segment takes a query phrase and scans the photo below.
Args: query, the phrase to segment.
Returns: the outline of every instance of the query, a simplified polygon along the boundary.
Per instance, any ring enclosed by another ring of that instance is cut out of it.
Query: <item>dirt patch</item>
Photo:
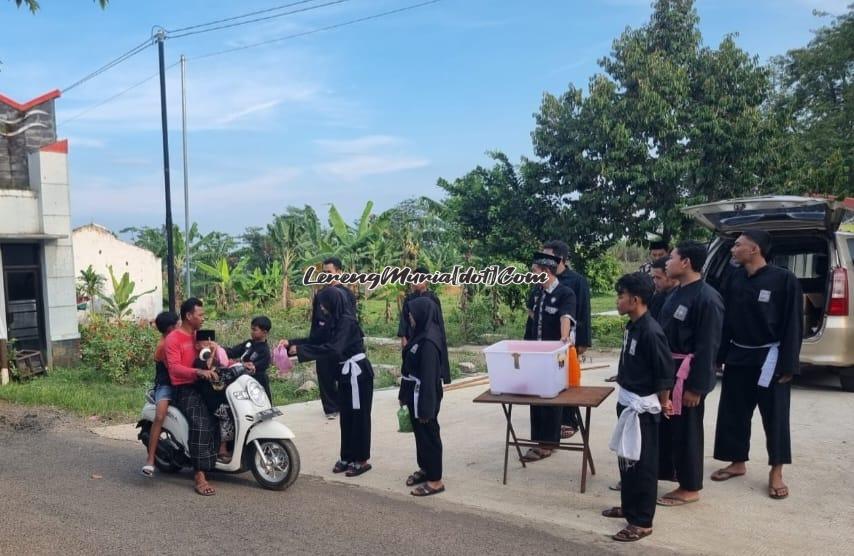
[[[11,434],[15,433],[36,434],[60,429],[69,426],[82,425],[80,419],[55,409],[42,407],[18,405],[0,401],[0,434]]]

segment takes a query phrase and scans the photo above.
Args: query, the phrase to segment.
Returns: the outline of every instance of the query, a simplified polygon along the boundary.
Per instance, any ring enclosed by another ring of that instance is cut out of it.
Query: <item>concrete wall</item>
[[[104,291],[105,295],[111,294],[113,290],[107,266],[112,265],[116,279],[120,280],[123,273],[127,272],[135,285],[134,293],[138,294],[153,289],[154,291],[143,296],[132,306],[134,317],[142,319],[153,320],[159,312],[163,310],[163,293],[161,260],[149,251],[118,239],[110,230],[96,224],[91,224],[75,229],[72,234],[72,240],[74,247],[74,262],[75,276],[79,276],[81,271],[91,265],[95,271],[106,278]],[[94,305],[99,308],[99,302]]]
[[[55,115],[55,99],[60,93],[56,91],[22,105],[4,97],[0,102],[0,189],[13,189],[25,190],[31,187],[27,180],[29,171],[27,154],[42,147],[56,142]]]
[[[33,190],[13,190],[0,188],[0,235],[19,234],[40,234],[39,203],[37,195]]]
[[[77,324],[74,261],[71,237],[69,183],[67,153],[38,151],[28,156],[30,186],[38,196],[38,208],[41,232],[47,235],[63,236],[58,239],[45,241],[43,251],[42,272],[44,288],[46,329],[50,356],[54,364],[63,365],[74,363],[75,346],[79,343],[79,333]],[[57,354],[53,353],[54,344],[57,348]]]

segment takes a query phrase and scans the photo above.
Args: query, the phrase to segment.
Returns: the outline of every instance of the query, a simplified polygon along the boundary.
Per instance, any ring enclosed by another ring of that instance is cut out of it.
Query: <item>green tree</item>
[[[104,301],[103,310],[106,315],[117,320],[121,320],[131,315],[131,307],[139,298],[155,291],[155,288],[139,294],[134,294],[135,284],[130,278],[128,273],[124,272],[120,280],[116,279],[112,265],[108,265],[108,269],[113,289],[112,295],[107,296],[102,294],[100,298]]]
[[[90,313],[94,312],[94,300],[102,296],[103,291],[103,287],[106,281],[105,277],[97,273],[91,264],[87,268],[81,270],[77,280],[80,291],[87,299],[88,310]]]
[[[693,0],[656,0],[649,23],[637,29],[628,29],[613,43],[612,54],[599,62],[604,72],[591,78],[586,97],[581,89],[571,85],[560,97],[545,93],[532,136],[536,154],[545,160],[553,190],[567,205],[551,226],[576,247],[574,263],[579,266],[623,237],[642,242],[650,234],[673,237],[689,235],[692,224],[679,210],[686,204],[759,191],[768,180],[764,166],[771,126],[760,109],[768,96],[770,79],[766,68],[738,48],[728,35],[716,50],[703,46]]]
[[[26,5],[30,12],[34,14],[40,9],[40,5],[38,0],[14,0],[16,6],[20,8],[22,5]],[[92,0],[98,3],[102,9],[106,8],[109,3],[109,0]]]
[[[203,262],[198,262],[196,266],[206,276],[211,280],[215,287],[215,304],[218,309],[223,310],[227,310],[234,301],[239,284],[246,280],[244,272],[246,262],[243,260],[238,261],[236,265],[231,266],[226,257],[222,257],[213,265]]]
[[[785,191],[802,194],[816,192],[843,196],[854,195],[854,96],[854,4],[850,4],[847,13],[833,19],[830,24],[818,30],[807,46],[792,50],[774,60],[778,89],[773,108],[778,124],[783,132],[776,148],[785,155],[780,161],[786,164],[787,173],[781,185]]]

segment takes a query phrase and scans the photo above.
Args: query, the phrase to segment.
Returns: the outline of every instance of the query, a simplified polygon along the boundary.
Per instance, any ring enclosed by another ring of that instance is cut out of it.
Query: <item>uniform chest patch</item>
[[[415,344],[411,346],[410,351],[413,354],[417,353],[419,346],[418,344]]]
[[[637,341],[636,339],[632,339],[630,343],[629,350],[629,354],[633,356],[636,354]]]
[[[557,299],[556,297],[552,297],[550,302],[553,304],[556,303]]]
[[[763,290],[765,289],[759,291],[758,300],[760,302],[767,303],[770,301],[771,295],[771,291],[769,290]]]
[[[557,313],[558,312],[558,308],[556,307],[552,307],[548,306],[544,308],[545,312],[551,315],[553,315]]]
[[[679,305],[675,311],[673,315],[674,318],[680,321],[684,321],[687,317],[688,309],[685,305]]]

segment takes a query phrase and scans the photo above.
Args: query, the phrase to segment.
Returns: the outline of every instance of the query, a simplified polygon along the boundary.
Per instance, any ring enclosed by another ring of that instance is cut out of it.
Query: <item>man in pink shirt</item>
[[[166,363],[171,382],[175,390],[174,404],[188,420],[189,428],[188,447],[195,474],[195,489],[198,494],[208,496],[215,494],[215,490],[206,480],[205,472],[214,468],[217,461],[215,419],[208,410],[195,385],[198,380],[212,380],[216,378],[216,372],[209,370],[197,369],[193,367],[197,354],[195,343],[195,335],[204,323],[205,316],[202,301],[196,298],[190,298],[183,302],[180,309],[181,325],[170,333],[165,340]]]

